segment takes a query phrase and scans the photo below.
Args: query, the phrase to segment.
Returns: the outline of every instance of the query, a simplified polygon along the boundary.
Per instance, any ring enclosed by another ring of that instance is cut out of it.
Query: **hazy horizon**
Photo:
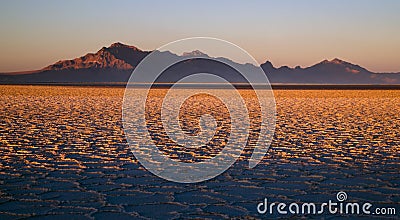
[[[159,1],[139,2],[124,1],[116,3],[101,1],[80,1],[58,2],[42,0],[33,2],[27,1],[2,1],[0,9],[0,26],[3,35],[0,41],[2,52],[0,56],[0,72],[22,71],[40,69],[59,60],[72,59],[97,50],[114,42],[121,42],[138,47],[143,50],[153,50],[169,42],[188,37],[203,36],[220,38],[231,42],[245,49],[261,64],[268,60],[276,66],[310,66],[323,60],[337,58],[360,65],[374,72],[400,72],[400,31],[399,27],[400,21],[400,2],[396,1],[313,1],[301,2],[281,1],[277,2],[267,1],[241,2],[237,1],[207,2],[184,4],[180,2],[163,2]]]

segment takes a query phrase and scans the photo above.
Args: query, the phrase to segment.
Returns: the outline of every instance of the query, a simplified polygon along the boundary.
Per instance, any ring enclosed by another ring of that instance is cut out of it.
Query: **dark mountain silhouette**
[[[3,73],[0,77],[0,83],[65,83],[88,82],[127,82],[132,71],[139,63],[142,59],[150,53],[149,51],[143,51],[133,46],[129,46],[118,42],[106,47],[101,48],[97,53],[90,53],[78,58],[70,60],[61,60],[40,70],[20,73],[16,72],[12,73]]]
[[[304,84],[302,83],[325,84],[400,84],[400,73],[375,73],[357,65],[349,63],[336,58],[330,61],[325,60],[312,66],[304,68],[299,67],[291,68],[284,66],[279,68],[275,68],[272,63],[268,61],[261,65],[261,66],[268,76],[270,81],[274,83],[297,83]]]
[[[109,82],[127,82],[133,70],[151,51],[142,51],[136,47],[127,45],[120,43],[114,43],[108,47],[104,47],[95,53],[89,53],[81,57],[70,60],[61,60],[40,70],[23,72],[3,73],[0,76],[0,83],[86,83]],[[261,67],[267,75],[271,83],[296,84],[400,84],[400,73],[374,73],[360,66],[343,61],[339,59],[334,59],[330,61],[325,60],[312,66],[304,68],[300,67],[291,68],[286,66],[275,68],[270,61],[261,64]],[[215,61],[204,59],[190,59],[179,63],[167,69],[158,80],[158,82],[174,82],[191,73],[207,72],[216,74],[232,82],[245,82],[243,77],[227,65]],[[190,52],[186,52],[181,55],[190,58],[190,56],[201,56],[207,59],[208,55],[197,50]],[[156,51],[162,54],[163,59],[171,59],[178,55],[168,52],[162,52]],[[256,67],[250,64],[240,64],[234,63],[250,71]],[[223,58],[217,58],[217,60],[227,63],[233,63],[233,61]]]

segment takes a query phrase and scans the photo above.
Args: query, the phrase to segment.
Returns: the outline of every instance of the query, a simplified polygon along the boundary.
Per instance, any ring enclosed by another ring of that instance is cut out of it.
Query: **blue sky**
[[[2,52],[0,56],[0,72],[38,69],[61,59],[68,59],[83,55],[88,52],[93,52],[116,41],[123,42],[147,50],[151,50],[178,39],[197,36],[206,36],[220,38],[236,44],[249,52],[261,63],[270,60],[276,66],[286,65],[291,66],[299,65],[308,66],[325,59],[340,58],[363,66],[373,71],[383,71],[396,72],[400,71],[400,1],[392,0],[371,1],[367,0],[341,1],[316,1],[312,0],[304,1],[137,1],[101,1],[89,0],[85,1],[71,0],[67,1],[51,0],[26,1],[20,0],[3,0],[0,4],[0,28],[1,32],[0,45]]]

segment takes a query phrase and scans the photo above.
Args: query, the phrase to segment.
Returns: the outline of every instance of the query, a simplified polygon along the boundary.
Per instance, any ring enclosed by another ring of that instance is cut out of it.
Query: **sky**
[[[66,1],[56,0],[1,0],[0,5],[0,72],[20,71],[40,69],[59,60],[70,59],[81,56],[89,52],[95,52],[104,46],[108,46],[114,42],[122,42],[146,50],[152,50],[172,41],[190,37],[213,37],[232,42],[247,51],[261,64],[268,60],[276,66],[309,66],[326,59],[339,58],[362,66],[374,72],[400,72],[400,0],[326,0],[322,1],[318,0],[291,1],[287,0],[265,1],[208,0],[198,1],[134,1],[70,0]]]

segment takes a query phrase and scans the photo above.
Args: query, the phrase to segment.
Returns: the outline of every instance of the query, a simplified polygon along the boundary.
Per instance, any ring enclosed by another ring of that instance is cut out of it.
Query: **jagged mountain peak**
[[[128,45],[118,42],[112,44],[108,47],[103,47],[95,53],[89,53],[81,57],[70,60],[61,60],[53,64],[48,66],[43,69],[48,71],[53,70],[64,70],[96,68],[113,68],[119,70],[131,70],[149,53],[141,50],[134,46]]]
[[[338,58],[335,58],[333,59],[329,62],[334,63],[340,64],[343,63],[348,63]]]
[[[133,69],[132,65],[129,64],[124,61],[117,58],[110,52],[106,50],[102,49],[95,53],[89,53],[81,57],[70,60],[61,60],[43,69],[44,70],[68,70],[79,69],[100,68],[112,68],[124,70]]]
[[[271,61],[268,60],[266,61],[262,64],[260,65],[264,65],[271,66],[273,67],[273,65]]]
[[[338,58],[333,58],[335,59],[329,60],[326,59],[312,66],[305,68],[308,72],[312,71],[317,72],[319,72],[319,74],[328,74],[333,73],[337,74],[341,73],[346,74],[353,74],[364,73],[371,74],[371,72],[364,68],[358,65],[347,62]]]
[[[195,50],[191,52],[185,52],[181,55],[184,56],[200,56],[209,57],[207,54],[202,52],[203,51],[197,50]]]
[[[273,71],[277,69],[273,66],[272,62],[271,62],[267,60],[267,61],[260,65],[263,70],[266,71]]]
[[[112,43],[108,48],[108,49],[119,48],[127,48],[137,51],[142,51],[142,50],[134,46],[129,46],[131,45],[124,44],[120,42],[114,42],[116,43]]]
[[[322,61],[318,64],[328,64],[343,65],[354,65],[350,63],[345,61],[338,58],[333,58],[335,59],[329,60],[326,59]]]

